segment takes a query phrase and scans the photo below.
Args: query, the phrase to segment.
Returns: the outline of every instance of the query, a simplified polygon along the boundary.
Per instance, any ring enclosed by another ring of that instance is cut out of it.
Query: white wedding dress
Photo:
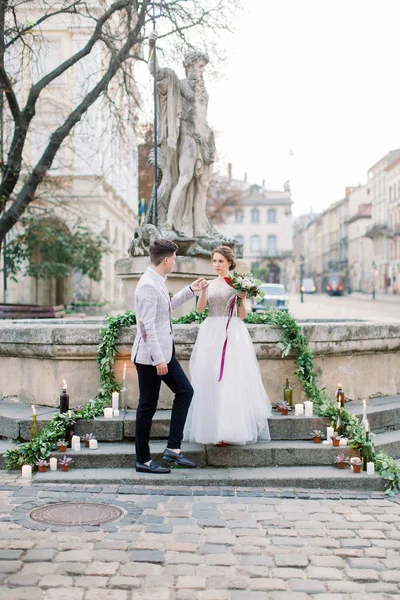
[[[211,282],[208,288],[209,317],[201,324],[190,362],[191,380],[194,392],[184,431],[184,440],[205,444],[214,444],[222,441],[234,444],[243,444],[255,442],[259,439],[270,440],[270,436],[267,418],[271,415],[271,405],[263,384],[254,348],[246,326],[234,313],[227,328],[230,303],[236,292],[222,279],[217,278]],[[228,335],[222,380],[218,381],[220,376],[221,362],[226,335]]]

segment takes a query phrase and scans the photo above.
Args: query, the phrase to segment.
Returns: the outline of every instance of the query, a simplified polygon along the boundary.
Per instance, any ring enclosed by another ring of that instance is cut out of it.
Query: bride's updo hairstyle
[[[218,253],[224,256],[230,264],[229,270],[232,271],[236,268],[237,263],[236,262],[236,258],[231,248],[227,246],[221,246],[214,249],[211,254],[211,258],[213,258],[215,253]]]

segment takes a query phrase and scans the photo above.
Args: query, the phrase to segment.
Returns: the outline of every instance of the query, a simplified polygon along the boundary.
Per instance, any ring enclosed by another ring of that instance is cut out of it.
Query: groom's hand
[[[204,278],[200,278],[191,283],[190,286],[192,288],[193,292],[198,292],[208,287],[209,283],[209,282],[204,279]]]
[[[167,374],[168,372],[168,367],[166,363],[165,362],[157,365],[156,366],[157,371],[157,375],[162,376]]]

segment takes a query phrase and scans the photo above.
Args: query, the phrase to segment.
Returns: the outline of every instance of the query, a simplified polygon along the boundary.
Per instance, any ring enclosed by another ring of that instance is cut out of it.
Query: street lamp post
[[[375,261],[373,261],[372,268],[372,300],[375,300],[375,277],[376,265]]]
[[[300,260],[301,261],[300,266],[300,287],[301,303],[304,303],[304,293],[303,288],[304,268],[304,257],[305,256],[301,255]]]

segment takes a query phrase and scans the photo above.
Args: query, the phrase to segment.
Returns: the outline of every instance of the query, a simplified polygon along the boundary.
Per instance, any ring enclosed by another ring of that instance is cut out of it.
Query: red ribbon
[[[229,309],[228,318],[226,326],[226,335],[223,347],[220,366],[220,372],[218,381],[219,383],[222,379],[224,371],[226,353],[228,337],[228,328],[232,317],[237,296],[235,295],[231,300],[229,305]]]

